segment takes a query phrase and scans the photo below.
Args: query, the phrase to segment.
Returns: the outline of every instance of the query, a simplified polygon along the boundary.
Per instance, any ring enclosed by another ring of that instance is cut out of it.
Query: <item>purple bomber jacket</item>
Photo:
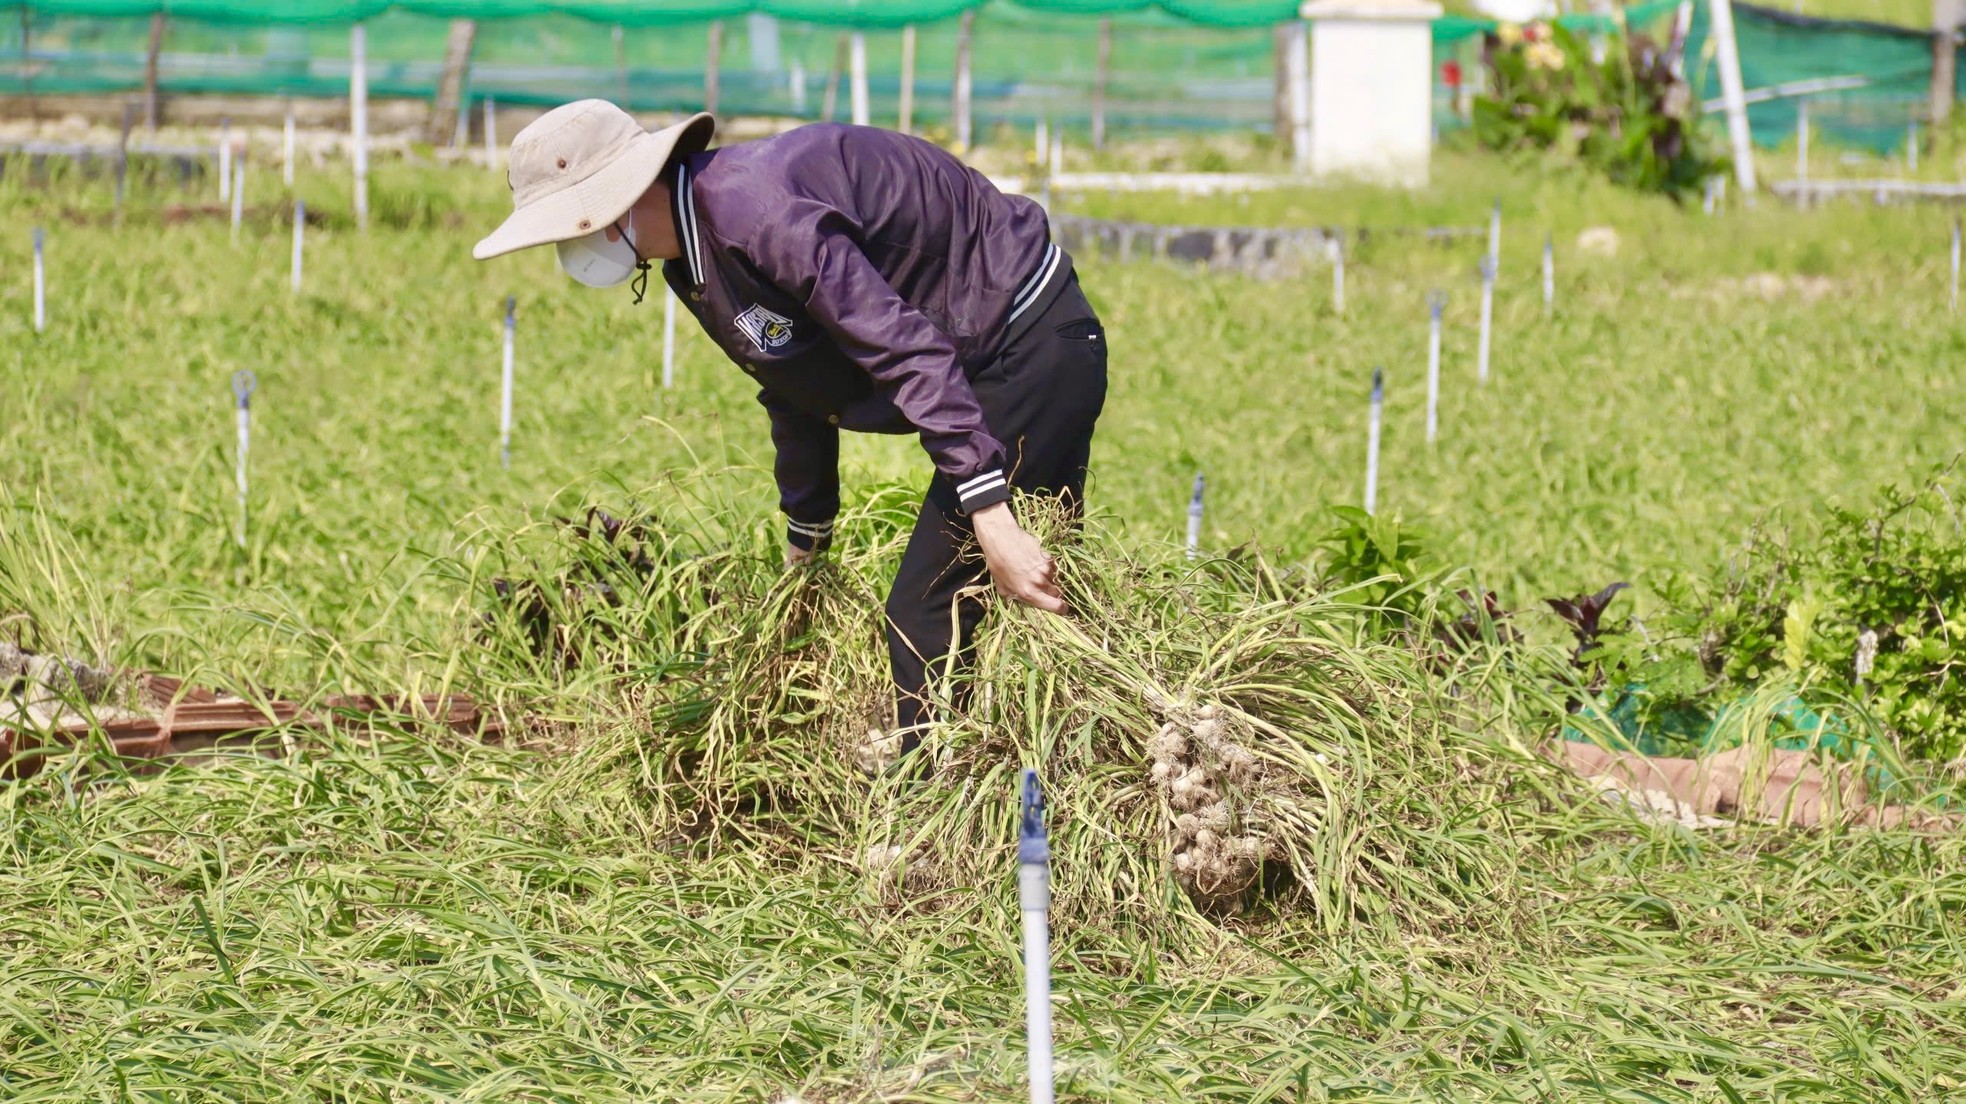
[[[1020,319],[1034,319],[1068,281],[1070,260],[1050,239],[1046,211],[1031,199],[1005,195],[962,161],[926,141],[876,128],[823,123],[678,159],[667,168],[683,257],[663,264],[664,279],[726,355],[758,382],[776,450],[774,470],[793,545],[806,549],[828,543],[839,507],[838,432],[918,433],[939,474],[953,481],[965,512],[1008,499],[1005,447],[989,433],[969,380],[997,355]]]

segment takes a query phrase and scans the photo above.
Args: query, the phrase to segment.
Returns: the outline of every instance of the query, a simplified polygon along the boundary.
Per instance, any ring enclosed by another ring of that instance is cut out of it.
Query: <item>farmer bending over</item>
[[[550,111],[514,137],[508,164],[516,212],[473,250],[479,260],[536,245],[556,244],[563,269],[585,285],[608,288],[630,281],[640,303],[651,261],[661,260],[668,285],[730,359],[758,382],[776,451],[775,475],[788,527],[788,564],[806,563],[827,549],[839,507],[838,432],[916,433],[936,468],[885,610],[901,749],[913,750],[930,715],[927,685],[932,665],[966,652],[983,607],[971,597],[952,613],[960,592],[980,582],[986,568],[1001,594],[1046,611],[1064,611],[1051,556],[1017,522],[1008,504],[1012,487],[1081,507],[1090,443],[1108,384],[1104,330],[1079,288],[1069,258],[1050,240],[1047,214],[1032,200],[1003,194],[958,159],[927,142],[876,128],[818,123],[758,141],[708,150],[715,123],[707,113],[651,134],[611,102],[585,99]],[[966,552],[973,537],[984,563]]]

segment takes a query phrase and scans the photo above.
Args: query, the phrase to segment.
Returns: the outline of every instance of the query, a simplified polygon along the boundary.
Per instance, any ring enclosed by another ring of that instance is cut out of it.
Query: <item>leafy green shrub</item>
[[[1703,674],[1715,684],[1750,688],[1772,679],[1789,679],[1824,694],[1859,700],[1898,740],[1905,755],[1943,763],[1966,753],[1966,684],[1957,670],[1966,660],[1966,552],[1966,519],[1957,503],[1958,481],[1950,466],[1915,488],[1887,487],[1869,510],[1827,507],[1817,534],[1803,541],[1785,531],[1759,532],[1749,539],[1725,577],[1689,593],[1669,623],[1689,642]]]
[[[1571,156],[1621,184],[1680,198],[1697,191],[1707,176],[1725,170],[1726,159],[1711,151],[1698,124],[1697,106],[1685,81],[1672,70],[1677,49],[1663,49],[1643,35],[1606,35],[1599,61],[1590,41],[1559,25],[1532,25],[1519,31],[1507,27],[1489,38],[1485,52],[1490,75],[1490,92],[1476,99],[1473,113],[1474,133],[1484,145],[1497,150],[1548,150]]]

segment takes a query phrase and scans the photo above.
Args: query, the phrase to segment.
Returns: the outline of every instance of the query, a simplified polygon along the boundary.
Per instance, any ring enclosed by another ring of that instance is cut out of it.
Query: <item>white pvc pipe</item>
[[[298,294],[302,288],[305,212],[304,201],[295,200],[294,211],[290,285],[293,293]]]
[[[244,158],[235,165],[230,216],[232,242],[236,245],[240,236],[243,214],[243,198],[246,174]]]
[[[1494,258],[1485,258],[1482,267],[1483,280],[1478,351],[1478,382],[1484,384],[1489,380],[1492,331],[1493,298],[1496,270]]]
[[[1499,253],[1501,244],[1502,224],[1502,206],[1499,199],[1493,203],[1491,215],[1488,254],[1497,272],[1499,271]]]
[[[869,101],[866,44],[864,32],[856,31],[850,34],[850,78],[851,120],[854,125],[870,126],[871,116]]]
[[[1436,291],[1430,297],[1430,325],[1428,353],[1427,387],[1426,439],[1430,445],[1437,439],[1440,364],[1441,358],[1442,319],[1446,297]]]
[[[35,331],[39,333],[44,332],[46,319],[45,271],[44,252],[44,230],[38,226],[33,229],[33,320]]]
[[[1342,240],[1334,237],[1330,240],[1329,247],[1332,266],[1333,280],[1332,292],[1334,313],[1342,316],[1345,312],[1345,255]]]
[[[1950,257],[1950,310],[1956,314],[1958,307],[1961,270],[1961,226],[1959,221],[1955,220],[1952,230]]]
[[[1735,169],[1745,200],[1750,202],[1757,186],[1753,157],[1752,138],[1748,117],[1731,0],[1709,0],[1711,38],[1714,44]]]
[[[350,92],[354,177],[354,205],[358,227],[366,229],[368,215],[368,181],[369,159],[368,92],[365,24],[357,23],[351,29],[351,59]]]
[[[294,185],[295,169],[294,165],[296,132],[294,112],[289,103],[285,115],[283,138],[283,182],[289,189]]]
[[[1554,278],[1553,237],[1546,236],[1542,267],[1543,291],[1546,318],[1553,317],[1554,299]]]
[[[238,515],[236,541],[240,548],[246,547],[248,516],[248,459],[250,444],[250,398],[256,386],[256,380],[250,370],[242,370],[234,374],[232,385],[236,400],[235,417],[237,442],[236,455],[236,480]]]
[[[1288,24],[1286,60],[1289,96],[1293,168],[1300,173],[1311,169],[1311,120],[1308,33],[1308,26],[1303,20]]]
[[[232,169],[231,146],[229,128],[229,119],[222,119],[217,153],[219,185],[219,199],[222,204],[229,200]]]
[[[1366,513],[1371,516],[1375,512],[1382,429],[1383,387],[1383,370],[1375,367],[1370,404],[1366,477],[1363,506]]]
[[[1039,863],[1019,863],[1019,879],[1026,989],[1026,1017],[1031,1104],[1053,1104],[1053,1070],[1048,928],[1047,915],[1050,897],[1047,866]]]
[[[662,385],[665,391],[673,387],[674,370],[676,317],[676,297],[672,292],[664,296],[663,348],[662,359]]]
[[[1199,559],[1199,548],[1203,525],[1205,480],[1202,474],[1198,473],[1195,479],[1188,509],[1186,540],[1186,555],[1189,560]]]
[[[1811,129],[1809,115],[1809,101],[1805,97],[1797,102],[1797,159],[1796,176],[1798,181],[1806,182],[1808,178],[1809,152]]]
[[[500,444],[501,466],[509,470],[513,396],[515,333],[515,297],[508,296],[504,324],[500,416]]]

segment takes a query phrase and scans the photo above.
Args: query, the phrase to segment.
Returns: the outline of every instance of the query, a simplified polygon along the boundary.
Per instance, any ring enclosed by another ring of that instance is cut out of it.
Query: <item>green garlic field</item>
[[[291,751],[137,774],[86,748],[0,790],[0,1095],[8,1099],[970,1101],[1022,1096],[1023,1019],[1012,852],[1015,767],[1039,766],[1053,795],[1055,992],[1061,1100],[1935,1101],[1966,1092],[1966,844],[1957,832],[1646,823],[1550,769],[1533,749],[1563,723],[1568,635],[1539,600],[1630,580],[1641,621],[1686,587],[1725,574],[1750,530],[1779,519],[1808,530],[1826,502],[1862,508],[1883,484],[1916,482],[1961,452],[1963,327],[1948,305],[1950,212],[1920,207],[1731,205],[1716,218],[1561,171],[1448,151],[1419,193],[1333,188],[1222,198],[1064,196],[1070,212],[1171,223],[1363,227],[1337,315],[1326,270],[1269,282],[1154,263],[1076,260],[1112,338],[1112,394],[1094,447],[1090,529],[1066,555],[1072,622],[999,611],[981,642],[979,707],[949,727],[932,780],[866,779],[850,761],[884,677],[877,609],[929,467],[913,440],[848,438],[841,547],[810,580],[781,572],[766,423],[748,382],[681,320],[675,389],[660,388],[662,305],[575,287],[539,252],[477,265],[468,247],[507,207],[502,180],[480,171],[384,166],[373,183],[371,228],[357,232],[342,179],[302,174],[311,226],[303,291],[288,292],[289,212],[269,172],[253,180],[240,242],[221,216],[166,217],[194,197],[151,181],[116,222],[106,180],[0,181],[0,639],[232,689],[477,695],[508,722],[487,742],[408,724],[304,737]],[[1166,814],[1147,781],[1146,740],[1219,701],[1293,783],[1251,799],[1293,884],[1203,907],[1168,874]],[[1414,526],[1460,586],[1494,589],[1530,643],[1446,663],[1317,578],[1333,508],[1361,501],[1370,376],[1388,378],[1379,511]],[[1505,212],[1491,381],[1474,380],[1481,235],[1434,243],[1400,229],[1484,226],[1495,199]],[[653,567],[635,570],[554,522],[596,507],[637,519]],[[231,373],[256,372],[246,546],[237,546]],[[1440,441],[1423,440],[1427,297],[1447,293]],[[500,326],[507,294],[519,312],[512,464],[498,464]],[[546,645],[494,597],[493,578],[537,582],[561,634]],[[47,228],[48,329],[32,331],[29,274],[32,228]],[[1181,556],[1188,488],[1199,471],[1209,490],[1200,568]],[[561,584],[585,569],[628,598],[584,606]],[[1539,258],[1554,241],[1556,311],[1544,317]]]

